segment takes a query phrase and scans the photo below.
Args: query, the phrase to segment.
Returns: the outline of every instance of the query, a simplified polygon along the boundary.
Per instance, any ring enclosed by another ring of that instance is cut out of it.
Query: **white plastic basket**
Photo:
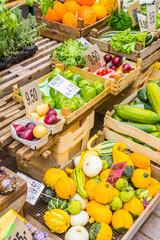
[[[47,128],[47,133],[48,131],[47,135],[45,137],[39,140],[35,141],[31,141],[20,138],[19,138],[13,125],[14,124],[12,123],[17,124],[21,124],[22,126],[26,126],[27,123],[31,122],[31,120],[27,118],[22,118],[17,120],[13,122],[12,122],[11,126],[10,124],[11,129],[12,137],[18,141],[22,143],[28,147],[32,149],[37,149],[46,144],[48,141],[49,132]],[[40,124],[40,122],[36,123],[38,122],[32,119],[32,122],[36,124],[36,125]]]

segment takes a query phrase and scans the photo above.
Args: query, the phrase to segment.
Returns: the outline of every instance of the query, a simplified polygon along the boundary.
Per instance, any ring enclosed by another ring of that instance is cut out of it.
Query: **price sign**
[[[155,0],[156,9],[156,13],[158,13],[159,8],[160,0]]]
[[[108,176],[107,180],[105,181],[108,182],[112,185],[114,186],[116,182],[122,175],[124,169],[126,165],[127,161],[125,162],[117,163],[113,164]]]
[[[95,45],[94,45],[84,52],[83,53],[84,58],[91,72],[95,72],[98,69],[105,64],[105,62],[101,53],[96,43]]]
[[[38,82],[36,79],[35,81],[31,82],[20,88],[22,95],[24,103],[27,113],[34,112],[36,108],[37,105],[42,103],[42,99],[39,87]]]
[[[65,96],[70,99],[76,94],[80,91],[80,88],[79,88],[71,82],[65,78],[60,75],[57,75],[53,80],[49,82],[48,86],[52,87],[53,88],[64,95]]]
[[[37,201],[44,188],[44,184],[41,183],[29,177],[24,174],[18,172],[17,175],[18,175],[24,179],[25,180],[26,180],[28,188],[28,190],[26,202],[30,203],[31,205],[35,205],[35,204]]]
[[[140,31],[143,32],[147,31],[148,30],[147,27],[147,17],[145,16],[146,15],[138,14],[138,20],[140,28]]]
[[[128,12],[132,19],[132,26],[135,26],[138,22],[138,14],[141,14],[141,9],[139,1],[134,2],[132,5],[131,4],[128,8]]]
[[[151,31],[155,31],[156,29],[156,6],[154,5],[150,5],[152,6],[147,6],[147,12],[148,26],[148,31],[150,32]]]
[[[20,219],[19,217],[16,217],[15,221],[13,222],[5,236],[5,240],[32,240],[32,237],[30,232],[25,225]]]
[[[92,45],[92,44],[88,42],[85,38],[81,37],[82,38],[78,39],[79,43],[80,41],[84,47],[91,47]]]

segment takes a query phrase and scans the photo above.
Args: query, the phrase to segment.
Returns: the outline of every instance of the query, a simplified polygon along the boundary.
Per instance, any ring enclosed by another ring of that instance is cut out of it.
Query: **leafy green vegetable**
[[[132,19],[128,13],[127,13],[122,9],[121,8],[119,13],[118,10],[113,11],[111,14],[111,15],[107,21],[108,25],[109,26],[110,26],[112,30],[124,30],[128,28],[131,28],[132,26]]]
[[[156,29],[159,29],[160,27],[160,13],[157,13],[156,18]]]
[[[77,40],[69,39],[68,41],[64,41],[64,43],[59,47],[54,50],[52,50],[51,55],[52,58],[52,54],[55,50],[56,54],[56,57],[58,61],[65,63],[65,66],[73,66],[82,65],[82,67],[85,67],[86,65],[86,63],[83,57],[82,53],[89,48],[87,47],[83,47],[82,43],[81,43]]]
[[[147,34],[147,32],[139,32],[135,34],[131,34],[130,29],[127,29],[119,34],[115,34],[112,38],[110,43],[113,48],[117,51],[121,51],[127,53],[135,52],[136,41],[137,42],[142,42],[143,44],[143,48],[145,48],[145,42]]]

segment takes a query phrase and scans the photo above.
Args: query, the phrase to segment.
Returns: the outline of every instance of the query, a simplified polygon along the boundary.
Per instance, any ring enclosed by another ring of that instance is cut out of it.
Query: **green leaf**
[[[33,0],[26,0],[26,3],[30,6],[32,7],[34,2]]]

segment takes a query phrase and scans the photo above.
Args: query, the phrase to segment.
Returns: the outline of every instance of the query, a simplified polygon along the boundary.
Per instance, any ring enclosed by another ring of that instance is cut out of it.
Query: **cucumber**
[[[112,116],[112,118],[120,122],[122,122],[122,120],[115,112]]]
[[[143,146],[155,151],[156,151],[156,149],[152,147],[147,144],[142,144]]]
[[[159,138],[160,136],[160,132],[151,132],[153,133],[148,133],[151,135],[157,138]]]
[[[134,142],[142,144],[143,142],[135,138],[133,138],[133,140]]]
[[[139,99],[135,100],[134,102],[131,102],[133,103],[129,105],[139,105],[143,104],[144,105],[144,109],[148,110],[153,111],[153,109],[150,105],[145,102],[144,102]]]
[[[138,98],[142,101],[147,101],[148,100],[147,91],[146,89],[140,89],[137,94]]]
[[[150,80],[150,83],[154,83],[158,85],[159,87],[160,85],[160,81],[152,80]]]
[[[160,124],[155,124],[156,127],[158,132],[160,132]]]
[[[153,83],[149,83],[147,86],[147,92],[150,103],[155,112],[160,116],[160,88],[157,84]]]
[[[147,133],[156,132],[157,132],[157,127],[153,125],[145,124],[139,124],[127,122],[121,122],[123,123],[130,126],[137,128],[140,130],[141,130]]]
[[[152,124],[159,123],[160,121],[160,116],[157,114],[149,110],[137,108],[133,106],[127,105],[115,105],[114,108],[115,111],[118,116],[126,120],[135,121],[133,122],[141,123]]]

